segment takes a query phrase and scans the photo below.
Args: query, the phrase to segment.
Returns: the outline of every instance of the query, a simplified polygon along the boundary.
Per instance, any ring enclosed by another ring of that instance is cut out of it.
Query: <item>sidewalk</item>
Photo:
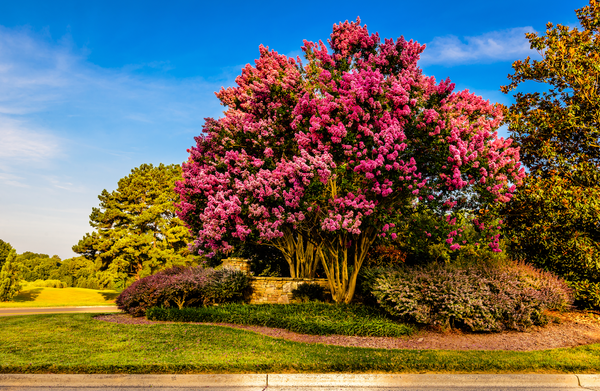
[[[315,390],[420,390],[505,390],[600,390],[600,375],[506,374],[455,375],[435,374],[246,374],[166,375],[40,375],[0,374],[0,390],[42,390],[46,389],[71,390],[108,390],[132,390],[155,389],[187,390],[198,389],[206,390],[267,391],[300,390],[304,391]]]

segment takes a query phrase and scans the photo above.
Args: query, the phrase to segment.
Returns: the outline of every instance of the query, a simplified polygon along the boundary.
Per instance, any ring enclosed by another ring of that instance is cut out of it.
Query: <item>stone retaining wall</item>
[[[327,279],[296,279],[280,277],[250,277],[251,294],[246,300],[251,304],[273,303],[287,304],[291,302],[292,296],[292,290],[296,289],[301,283],[317,283],[325,289],[325,294],[329,295],[329,287]]]
[[[246,298],[246,302],[253,304],[267,303],[271,304],[278,303],[289,304],[292,299],[292,290],[296,289],[301,283],[316,283],[324,288],[326,297],[330,294],[329,285],[327,279],[298,279],[279,277],[255,277],[250,275],[250,266],[247,259],[242,258],[228,258],[223,260],[223,266],[232,268],[243,272],[249,276],[251,292]]]

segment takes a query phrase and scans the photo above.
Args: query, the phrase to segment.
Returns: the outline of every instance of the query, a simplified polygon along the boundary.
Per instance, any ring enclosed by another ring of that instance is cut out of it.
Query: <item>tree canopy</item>
[[[511,247],[513,255],[564,276],[576,290],[578,300],[590,306],[600,307],[600,84],[600,6],[597,1],[591,0],[589,5],[575,11],[582,28],[547,23],[546,35],[526,34],[532,47],[540,53],[542,59],[517,61],[513,64],[514,74],[509,76],[510,84],[501,88],[506,94],[528,80],[542,83],[547,90],[543,92],[519,93],[515,95],[516,103],[506,110],[509,131],[520,146],[523,161],[531,171],[521,188],[506,209],[507,235],[512,241]]]
[[[16,250],[11,249],[0,271],[0,301],[9,301],[17,294],[20,288],[19,282],[20,280],[20,269],[16,262]]]
[[[280,248],[288,261],[292,276],[310,276],[317,262],[321,262],[336,302],[352,301],[358,272],[370,247],[377,241],[396,240],[401,229],[411,222],[415,213],[426,210],[438,217],[439,225],[430,232],[422,230],[421,235],[440,237],[454,250],[460,249],[464,240],[454,214],[467,210],[474,212],[489,205],[508,201],[524,174],[520,166],[518,149],[511,146],[511,141],[498,138],[495,130],[503,119],[501,107],[466,91],[454,92],[454,84],[447,80],[437,83],[434,77],[425,76],[417,64],[424,45],[403,38],[381,41],[378,34],[372,34],[359,21],[335,24],[328,45],[305,41],[303,47],[305,62],[287,57],[262,46],[255,66],[247,65],[236,80],[237,87],[223,89],[216,95],[227,108],[223,119],[206,119],[203,131],[183,168],[183,181],[176,187],[182,199],[180,216],[194,231],[196,249],[201,252],[230,251],[237,242],[249,240]],[[476,223],[483,235],[482,242],[498,252],[498,221],[488,225],[481,217]]]
[[[13,248],[10,244],[10,243],[4,241],[0,239],[0,271],[2,267],[2,266]]]
[[[73,247],[73,251],[95,262],[97,270],[110,274],[115,283],[115,287],[123,287],[132,281],[166,268],[176,265],[188,265],[194,262],[194,258],[187,249],[187,245],[191,240],[187,229],[175,214],[174,203],[178,201],[178,196],[173,190],[175,181],[181,178],[181,166],[160,164],[157,168],[150,164],[144,164],[132,170],[131,174],[119,180],[117,189],[112,192],[105,190],[99,195],[100,207],[91,209],[90,224],[95,230],[88,234]]]

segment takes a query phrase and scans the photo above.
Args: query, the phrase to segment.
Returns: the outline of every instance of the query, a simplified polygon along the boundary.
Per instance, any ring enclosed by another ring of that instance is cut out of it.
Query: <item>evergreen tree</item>
[[[177,165],[161,165],[154,167],[150,164],[144,164],[132,170],[131,174],[119,180],[117,189],[110,193],[104,189],[99,197],[100,207],[91,209],[90,224],[96,231],[88,234],[73,247],[73,251],[95,262],[96,268],[103,273],[104,280],[107,273],[111,275],[116,288],[122,288],[132,281],[157,272],[162,269],[176,265],[188,265],[194,263],[194,258],[187,249],[187,245],[191,240],[188,230],[176,216],[174,203],[179,199],[173,190],[175,181],[181,179],[181,167]]]
[[[17,294],[20,289],[19,281],[20,279],[20,272],[16,258],[16,252],[13,248],[9,254],[0,271],[0,301],[9,301]]]
[[[10,243],[4,241],[0,239],[0,269],[1,271],[2,267],[10,252],[13,248],[10,244]]]

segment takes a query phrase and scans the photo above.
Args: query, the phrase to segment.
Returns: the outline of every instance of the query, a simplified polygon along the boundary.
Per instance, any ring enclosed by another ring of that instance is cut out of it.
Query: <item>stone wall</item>
[[[250,275],[250,266],[247,259],[241,258],[227,258],[223,260],[223,267],[227,267],[244,272],[246,275]]]
[[[228,258],[223,260],[223,266],[232,268],[243,272],[249,276],[251,292],[246,298],[246,301],[252,304],[267,303],[273,304],[278,303],[286,304],[291,302],[292,298],[292,290],[296,289],[301,283],[316,283],[324,288],[326,297],[330,295],[330,291],[327,279],[296,279],[280,277],[255,277],[250,275],[250,266],[247,259],[241,258]]]
[[[301,283],[317,283],[325,289],[325,296],[329,295],[329,287],[327,279],[297,279],[278,277],[250,277],[251,294],[246,300],[251,304],[273,303],[287,304],[291,302],[292,298],[292,290],[296,289]]]

